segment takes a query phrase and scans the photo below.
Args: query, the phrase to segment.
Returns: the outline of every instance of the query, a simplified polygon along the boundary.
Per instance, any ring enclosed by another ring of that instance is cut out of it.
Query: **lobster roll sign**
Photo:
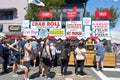
[[[43,20],[47,18],[48,19],[52,19],[53,17],[53,11],[51,10],[47,11],[40,11],[39,13],[39,17],[42,21]]]

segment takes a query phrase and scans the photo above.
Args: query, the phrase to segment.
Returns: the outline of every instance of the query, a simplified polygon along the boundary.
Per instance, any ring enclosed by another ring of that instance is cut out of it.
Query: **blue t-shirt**
[[[105,49],[103,44],[99,43],[98,42],[95,46],[96,50],[96,55],[104,55],[104,53]]]
[[[35,41],[32,41],[32,46],[33,50],[37,50],[37,45],[39,44]]]

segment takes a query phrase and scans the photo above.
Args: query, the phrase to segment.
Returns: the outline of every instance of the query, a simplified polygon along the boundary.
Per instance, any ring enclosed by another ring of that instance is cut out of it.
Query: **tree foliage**
[[[40,6],[37,6],[33,4],[29,4],[26,15],[25,14],[25,19],[32,20],[40,20],[38,15],[39,13],[39,11],[46,11],[53,10],[53,16],[54,16],[52,20],[59,20],[60,18],[60,14],[61,14],[60,10],[62,10],[61,7],[61,5],[63,5],[65,1],[63,0],[39,0],[45,4],[45,6],[44,7]],[[45,19],[48,20],[50,19]]]
[[[111,18],[110,20],[109,18],[110,24],[110,28],[114,28],[116,24],[116,22],[117,22],[120,15],[120,13],[118,13],[118,8],[115,9],[113,6],[110,8],[99,8],[96,10],[103,11],[109,9],[110,10]],[[96,20],[95,16],[93,15],[91,16],[92,20]],[[102,20],[107,20],[109,19],[101,18],[103,19],[99,19]]]

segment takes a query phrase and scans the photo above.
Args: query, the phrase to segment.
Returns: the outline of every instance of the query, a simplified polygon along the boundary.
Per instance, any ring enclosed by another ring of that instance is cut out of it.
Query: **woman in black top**
[[[61,61],[61,75],[66,75],[67,71],[68,64],[69,60],[70,52],[70,42],[68,41],[66,41],[64,47],[64,49],[63,49],[60,57]]]

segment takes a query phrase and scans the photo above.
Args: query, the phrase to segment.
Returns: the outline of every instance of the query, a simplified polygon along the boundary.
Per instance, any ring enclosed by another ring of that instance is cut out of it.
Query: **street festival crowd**
[[[87,59],[86,49],[85,46],[86,42],[82,39],[77,42],[73,41],[72,43],[70,40],[64,40],[64,41],[61,39],[56,40],[56,42],[52,41],[51,41],[47,38],[44,39],[40,38],[38,39],[34,37],[34,38],[30,36],[26,36],[26,38],[24,39],[19,36],[13,41],[10,39],[5,37],[5,35],[1,35],[0,38],[0,64],[2,64],[3,65],[1,74],[5,74],[9,72],[9,70],[8,66],[12,66],[12,70],[13,74],[10,76],[14,77],[18,77],[17,70],[19,69],[18,66],[20,66],[20,68],[24,68],[24,75],[23,80],[29,80],[29,76],[28,76],[30,68],[30,66],[35,67],[39,66],[38,69],[39,69],[38,71],[42,77],[49,79],[48,75],[50,72],[50,68],[53,68],[54,70],[54,67],[59,66],[61,67],[60,72],[61,76],[65,76],[67,75],[68,61],[69,63],[70,53],[72,51],[74,51],[75,71],[75,75],[80,75],[80,77],[85,77],[83,76],[87,74],[84,71],[84,63],[85,61],[89,63],[89,62]],[[105,52],[104,43],[98,39],[95,41],[95,45],[94,50],[96,54],[95,58],[96,64],[96,71],[103,70],[104,52]],[[91,43],[91,41],[88,41],[88,43]],[[78,68],[80,68],[79,72],[78,69]],[[60,54],[59,55],[59,56],[56,55]]]

